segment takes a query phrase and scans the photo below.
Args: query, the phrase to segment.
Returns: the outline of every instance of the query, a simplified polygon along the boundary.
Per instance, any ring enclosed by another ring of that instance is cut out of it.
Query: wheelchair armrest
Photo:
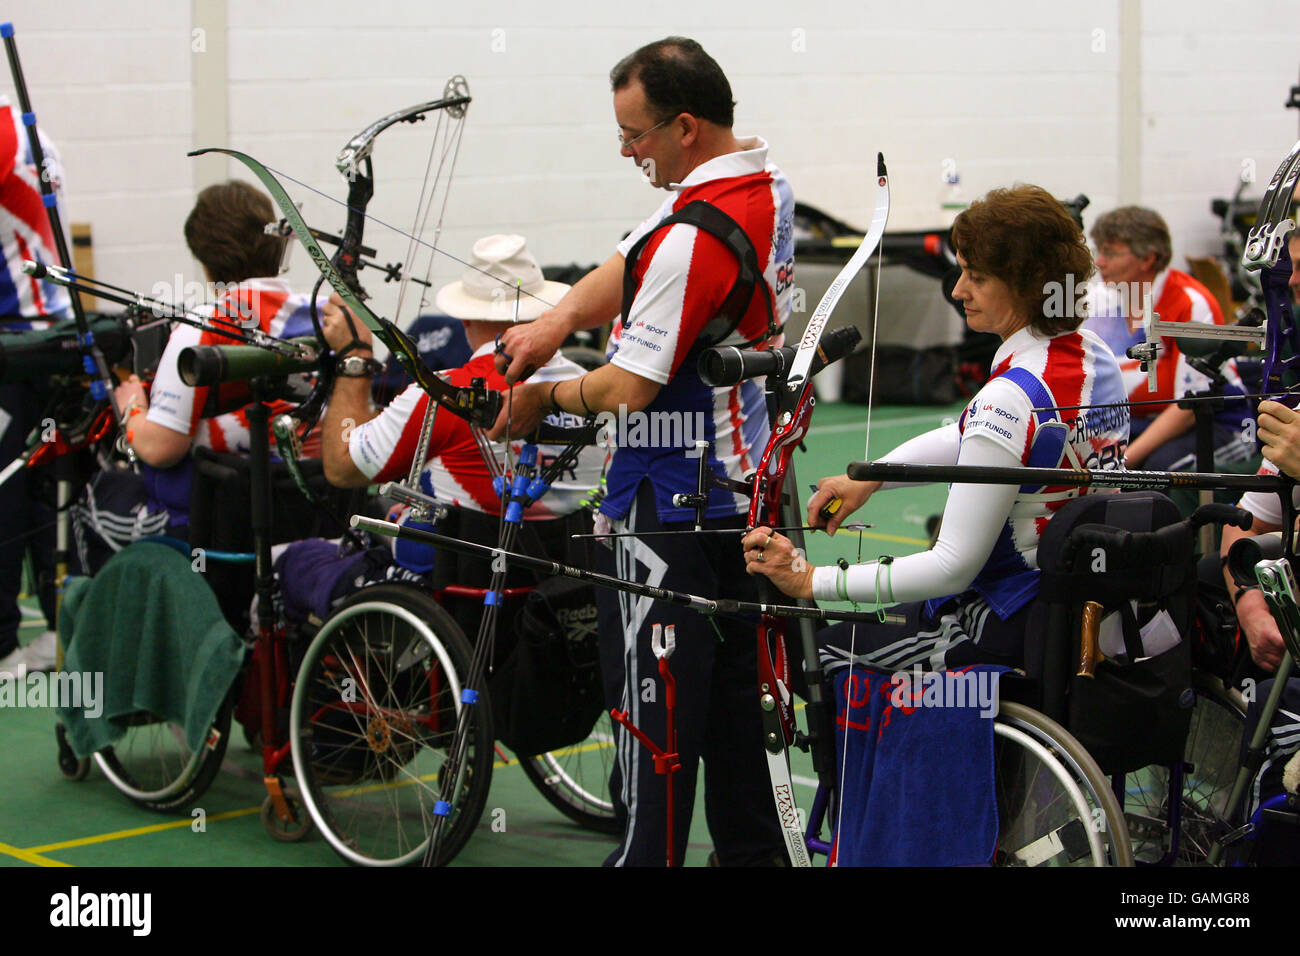
[[[1208,524],[1231,525],[1242,530],[1249,530],[1253,523],[1253,515],[1246,510],[1233,505],[1218,503],[1210,503],[1199,506],[1187,520],[1193,529]]]

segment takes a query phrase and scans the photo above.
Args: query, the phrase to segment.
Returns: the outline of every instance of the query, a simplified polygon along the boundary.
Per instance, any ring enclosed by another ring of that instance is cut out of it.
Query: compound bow
[[[281,211],[285,224],[301,243],[322,275],[349,308],[397,358],[418,385],[437,403],[477,426],[487,428],[495,421],[502,397],[481,383],[460,387],[450,386],[426,367],[420,359],[416,345],[395,323],[377,316],[364,302],[365,294],[357,278],[367,206],[375,188],[371,154],[377,134],[399,122],[415,122],[426,113],[443,109],[456,118],[462,117],[470,100],[464,77],[452,77],[443,98],[393,113],[367,126],[342,149],[336,164],[349,183],[348,220],[335,257],[328,257],[276,176],[262,163],[243,152],[226,148],[207,148],[191,151],[190,156],[219,153],[232,157],[247,167],[267,190]],[[301,421],[313,420],[328,393],[332,365],[327,348],[321,367],[325,385],[319,387]]]

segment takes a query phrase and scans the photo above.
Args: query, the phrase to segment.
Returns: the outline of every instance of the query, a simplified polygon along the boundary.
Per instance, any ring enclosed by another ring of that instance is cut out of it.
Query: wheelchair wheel
[[[333,849],[351,864],[371,866],[399,866],[420,860],[423,854],[460,710],[461,680],[469,665],[471,650],[459,627],[431,596],[411,586],[389,584],[365,589],[352,596],[326,620],[307,650],[296,680],[290,714],[290,740],[294,769],[306,809]],[[455,811],[444,832],[439,864],[445,864],[459,851],[477,824],[486,802],[493,759],[493,733],[489,701],[481,690],[456,790]]]
[[[1238,770],[1240,750],[1245,721],[1245,704],[1238,690],[1224,688],[1220,681],[1196,674],[1194,688],[1196,698],[1184,752],[1183,778],[1176,849],[1172,842],[1170,786],[1171,767],[1155,765],[1127,775],[1125,782],[1125,810],[1137,857],[1141,862],[1192,865],[1205,863],[1216,838],[1231,827],[1224,814]]]
[[[995,726],[995,771],[999,817],[999,835],[994,865],[1007,866],[1132,866],[1133,856],[1123,813],[1103,774],[1086,750],[1061,726],[1040,713],[1021,705],[1003,702]]]
[[[205,744],[196,751],[191,751],[186,743],[183,727],[147,713],[132,715],[126,735],[114,745],[95,753],[94,759],[111,783],[134,802],[146,808],[165,812],[182,810],[205,792],[219,771],[228,744],[233,698],[227,694],[207,735]]]
[[[603,712],[587,739],[573,746],[535,756],[519,758],[524,773],[546,800],[567,817],[588,829],[601,833],[614,834],[619,832],[607,786],[615,753],[612,720],[607,711]]]

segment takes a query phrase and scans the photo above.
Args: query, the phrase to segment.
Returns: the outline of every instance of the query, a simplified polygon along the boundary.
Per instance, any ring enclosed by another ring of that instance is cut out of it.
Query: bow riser
[[[1300,180],[1300,141],[1297,141],[1277,168],[1262,198],[1257,222],[1249,232],[1241,263],[1246,270],[1259,272],[1267,313],[1267,351],[1264,367],[1265,392],[1271,391],[1283,384],[1286,374],[1300,370],[1300,334],[1290,310],[1290,294],[1287,288],[1292,266],[1286,252],[1287,240],[1296,226],[1291,216],[1296,185]],[[1282,352],[1289,346],[1291,354],[1283,358]]]
[[[748,517],[748,527],[780,525],[783,484],[795,448],[806,433],[815,400],[812,387],[812,375],[822,337],[833,312],[847,286],[878,247],[887,225],[890,197],[884,154],[878,154],[876,177],[877,193],[872,222],[857,250],[833,280],[811,316],[789,370],[777,393],[777,418],[756,469]],[[797,728],[790,693],[789,665],[785,649],[786,619],[765,613],[757,630],[760,703],[765,748],[775,806],[791,863],[801,868],[812,865],[791,783],[787,748],[796,740]],[[760,587],[773,587],[765,578]]]
[[[1275,263],[1264,268],[1260,273],[1260,282],[1268,316],[1267,331],[1267,358],[1264,370],[1264,393],[1283,392],[1296,385],[1300,375],[1300,330],[1297,326],[1292,310],[1289,283],[1293,271],[1289,256],[1282,256]],[[1290,355],[1283,356],[1286,345],[1290,345]]]

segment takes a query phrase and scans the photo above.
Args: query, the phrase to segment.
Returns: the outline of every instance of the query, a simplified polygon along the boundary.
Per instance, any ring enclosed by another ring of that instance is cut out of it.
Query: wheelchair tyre
[[[294,769],[306,810],[331,847],[349,863],[366,866],[402,866],[422,859],[461,707],[461,679],[469,668],[471,649],[458,625],[429,594],[408,585],[388,584],[365,589],[352,596],[325,621],[307,650],[297,677],[290,712],[290,740]],[[445,864],[461,849],[478,822],[486,802],[493,761],[493,731],[486,691],[480,691],[458,780],[452,817],[444,831],[438,864]]]
[[[286,793],[285,799],[293,819],[289,821],[282,821],[275,810],[273,799],[269,793],[264,799],[260,809],[260,819],[265,830],[270,837],[279,842],[300,842],[312,831],[313,822],[300,801]]]
[[[994,864],[1002,866],[1132,866],[1134,860],[1123,813],[1104,775],[1086,750],[1064,728],[1040,713],[1022,705],[1003,702],[995,726],[995,770],[1000,830]]]
[[[1219,680],[1199,673],[1194,675],[1195,702],[1184,752],[1184,770],[1177,851],[1171,850],[1171,803],[1169,797],[1171,767],[1155,765],[1127,775],[1125,782],[1125,807],[1136,855],[1141,862],[1181,865],[1205,864],[1216,837],[1232,828],[1223,815],[1239,768],[1240,749],[1245,722],[1245,703],[1237,689],[1225,689]]]
[[[56,725],[57,758],[59,769],[65,778],[74,782],[79,782],[85,779],[89,772],[90,760],[86,758],[78,759],[67,742],[65,725],[59,721]]]
[[[611,716],[604,711],[586,740],[567,748],[520,759],[523,772],[548,802],[567,817],[585,828],[601,833],[616,834],[619,830],[608,788],[614,753],[614,736]]]
[[[228,744],[233,698],[227,694],[202,746],[195,753],[187,746],[183,727],[146,713],[134,715],[125,736],[115,744],[94,754],[95,761],[112,784],[134,802],[149,809],[165,812],[182,810],[203,794],[211,784],[220,768]]]

